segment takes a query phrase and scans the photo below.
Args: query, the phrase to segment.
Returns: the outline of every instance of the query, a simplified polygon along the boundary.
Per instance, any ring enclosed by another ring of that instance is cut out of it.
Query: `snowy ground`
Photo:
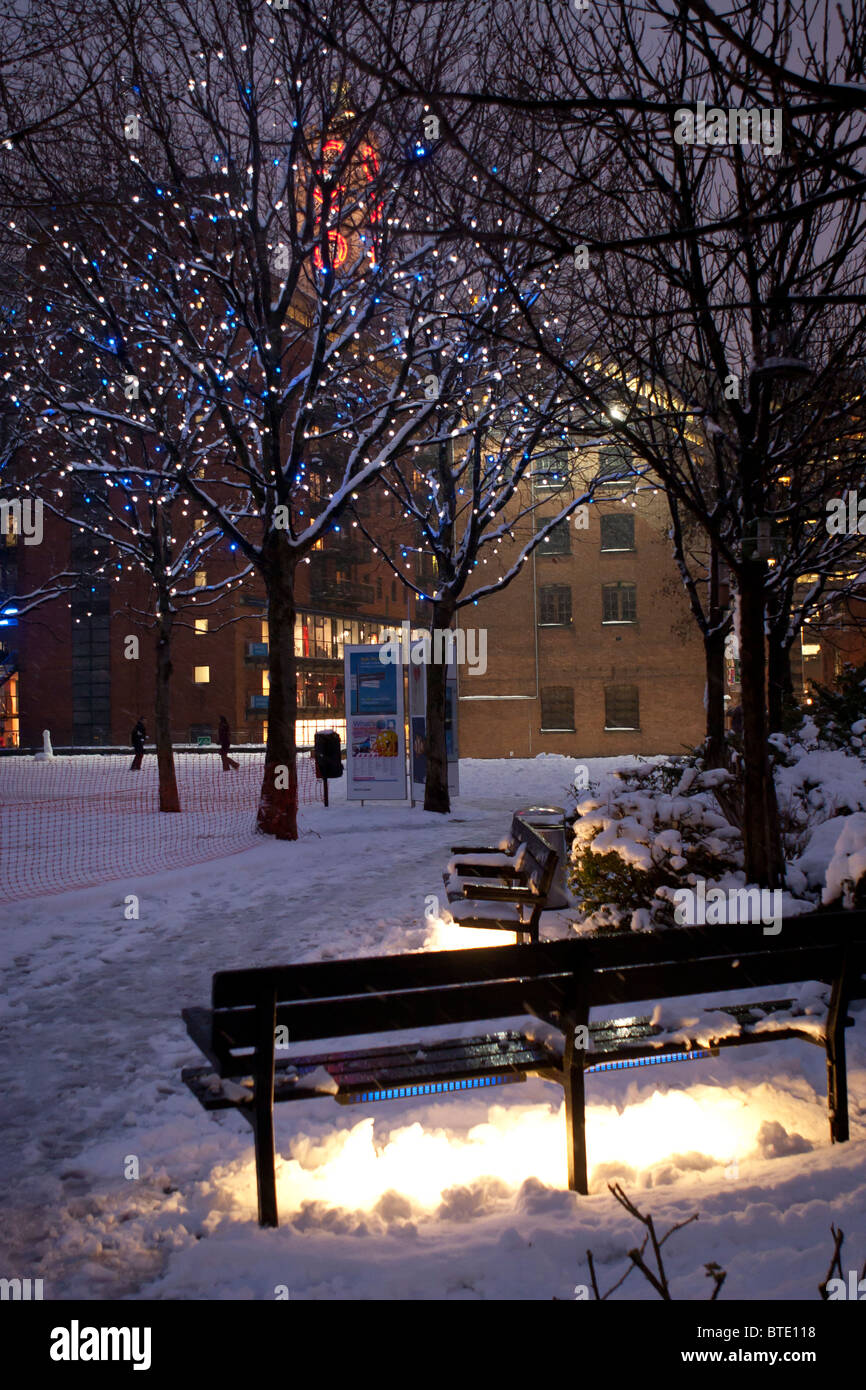
[[[802,1043],[762,1044],[710,1060],[587,1079],[591,1196],[567,1192],[561,1092],[538,1080],[497,1093],[344,1109],[326,1099],[276,1107],[280,1230],[257,1229],[251,1131],[237,1114],[207,1115],[180,1082],[181,1066],[202,1061],[183,1029],[181,1007],[207,1003],[214,969],[478,943],[466,933],[424,923],[425,897],[441,894],[441,873],[452,841],[499,839],[516,807],[534,802],[564,803],[572,761],[550,758],[461,764],[462,795],[448,820],[402,806],[345,804],[338,783],[331,808],[306,809],[299,844],[268,843],[204,866],[19,903],[3,910],[0,1030],[8,1075],[0,1136],[0,1172],[5,1210],[0,1248],[4,1275],[44,1278],[46,1298],[272,1299],[281,1284],[293,1298],[569,1298],[589,1280],[584,1251],[592,1248],[604,1288],[621,1274],[636,1229],[605,1189],[614,1178],[664,1227],[698,1210],[701,1218],[666,1246],[675,1298],[705,1298],[711,1290],[702,1266],[713,1259],[729,1272],[722,1299],[814,1299],[832,1252],[831,1221],[846,1231],[844,1267],[861,1267],[866,1253],[866,1010],[848,1034],[852,1142],[829,1147],[823,1051]],[[656,1296],[633,1274],[616,1298]],[[140,920],[125,921],[124,900],[131,893],[140,898]],[[559,934],[568,928],[561,913],[548,926]],[[141,1177],[123,1177],[134,1155]],[[593,779],[610,767],[590,762]]]

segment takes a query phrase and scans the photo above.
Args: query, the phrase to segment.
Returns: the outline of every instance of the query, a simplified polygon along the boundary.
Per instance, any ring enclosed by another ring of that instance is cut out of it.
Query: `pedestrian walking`
[[[145,749],[146,731],[142,716],[139,718],[131,733],[131,742],[134,754],[130,770],[140,770],[142,766],[142,762]]]
[[[231,741],[231,731],[226,717],[224,715],[219,718],[218,738],[221,754],[223,770],[237,769],[240,764],[229,756]]]

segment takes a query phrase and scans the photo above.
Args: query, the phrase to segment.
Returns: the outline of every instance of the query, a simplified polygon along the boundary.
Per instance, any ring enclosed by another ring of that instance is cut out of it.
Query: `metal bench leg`
[[[568,1018],[563,1063],[563,1086],[565,1094],[568,1168],[568,1184],[570,1190],[586,1195],[588,1191],[586,1142],[584,1065],[585,1055],[584,1050],[575,1047],[575,1026],[587,1022],[588,1012],[584,1010],[578,1018]]]
[[[850,970],[846,960],[833,985],[827,1020],[826,1044],[829,1112],[831,1142],[844,1142],[849,1140],[849,1124],[845,1030],[849,993]]]
[[[273,1106],[275,1054],[276,998],[274,994],[260,1002],[256,1010],[257,1032],[255,1066],[254,1129],[259,1225],[263,1227],[278,1227],[278,1218],[275,1173],[275,1158]]]

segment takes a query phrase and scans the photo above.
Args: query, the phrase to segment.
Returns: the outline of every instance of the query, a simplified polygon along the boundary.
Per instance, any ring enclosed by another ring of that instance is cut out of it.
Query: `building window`
[[[598,452],[598,470],[596,476],[596,482],[610,482],[623,480],[631,476],[634,472],[633,455],[631,450],[626,446],[618,444],[600,448]]]
[[[18,674],[13,674],[0,689],[0,747],[20,747],[20,729],[18,695]]]
[[[568,518],[555,525],[543,541],[538,545],[537,552],[540,556],[571,554],[570,533]],[[540,531],[550,522],[551,517],[536,517],[536,532]]]
[[[343,690],[343,677],[341,671],[327,672],[303,670],[297,673],[297,694],[298,706],[304,710],[317,709],[339,713],[344,713]]]
[[[383,589],[382,580],[379,576],[376,581],[376,595],[379,600],[383,597]]]
[[[569,625],[572,620],[572,598],[571,587],[564,585],[546,585],[539,588],[539,625]]]
[[[296,739],[298,748],[310,748],[314,745],[315,734],[321,730],[335,730],[340,736],[341,742],[344,746],[346,742],[346,719],[329,717],[324,718],[298,719],[296,723]],[[267,722],[264,726],[264,739],[267,735]]]
[[[196,635],[205,635],[208,631],[208,624],[209,620],[205,619],[194,619],[194,628]]]
[[[210,682],[210,671],[208,665],[194,667],[194,682],[198,684],[206,684]]]
[[[199,532],[203,530],[205,526],[205,518],[194,518],[194,531]]]
[[[555,450],[540,452],[539,466],[533,470],[532,478],[537,491],[559,491],[571,481],[571,457],[568,449]]]
[[[620,685],[605,687],[605,730],[639,730],[639,699],[637,686]]]
[[[541,732],[573,732],[575,727],[574,722],[574,691],[572,687],[560,686],[541,688]]]
[[[205,570],[199,570],[195,572],[194,579],[194,586],[198,588],[204,588],[207,584],[207,575]]]
[[[601,516],[601,551],[626,551],[635,549],[634,532],[634,515],[624,513],[615,513]]]
[[[602,586],[603,608],[603,623],[636,623],[636,585],[629,583],[617,583]]]
[[[396,602],[397,598],[397,581],[395,577],[391,583],[391,596],[392,602]]]

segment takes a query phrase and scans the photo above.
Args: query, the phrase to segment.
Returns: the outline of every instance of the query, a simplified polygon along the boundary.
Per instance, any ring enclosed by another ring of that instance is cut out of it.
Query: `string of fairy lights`
[[[253,554],[252,528],[265,532],[278,506],[289,507],[286,541],[305,559],[325,530],[365,529],[357,519],[345,521],[334,502],[358,504],[361,486],[379,474],[384,498],[396,497],[404,521],[422,537],[400,539],[389,562],[424,599],[411,577],[420,554],[442,560],[445,543],[468,575],[491,564],[498,583],[526,512],[518,486],[550,453],[573,447],[573,401],[546,383],[542,351],[504,345],[501,330],[511,311],[505,289],[433,243],[411,246],[401,262],[390,233],[410,234],[419,220],[400,203],[417,201],[420,189],[385,176],[373,141],[322,135],[316,163],[305,169],[297,143],[262,160],[275,174],[277,195],[258,225],[281,229],[268,241],[268,266],[257,265],[244,236],[258,216],[250,190],[261,169],[217,151],[181,188],[147,173],[147,158],[132,148],[123,151],[132,177],[129,206],[100,221],[96,211],[76,219],[8,230],[19,235],[28,271],[25,324],[6,356],[14,403],[32,416],[34,478],[55,472],[54,505],[61,510],[74,482],[76,498],[108,520],[109,540],[124,558],[104,560],[97,575],[113,566],[115,583],[137,563],[154,569],[156,512],[167,513],[158,534],[173,593],[223,534],[231,553]],[[312,180],[311,235],[294,238],[289,261],[272,284],[280,250],[292,241],[286,218]],[[268,293],[282,296],[280,321],[249,307]],[[319,376],[296,361],[312,340]],[[445,444],[448,464],[417,466]],[[353,461],[335,475],[334,445]],[[423,387],[436,363],[434,406]],[[529,280],[527,295],[545,292],[544,277]],[[371,438],[386,441],[377,453],[363,450]],[[499,333],[495,342],[484,329],[495,316]],[[220,583],[229,592],[246,581],[229,577]],[[78,529],[106,530],[85,518]],[[83,488],[97,474],[101,490]],[[564,470],[564,495],[575,476]],[[387,549],[379,536],[373,556]],[[483,465],[474,466],[481,439]]]

